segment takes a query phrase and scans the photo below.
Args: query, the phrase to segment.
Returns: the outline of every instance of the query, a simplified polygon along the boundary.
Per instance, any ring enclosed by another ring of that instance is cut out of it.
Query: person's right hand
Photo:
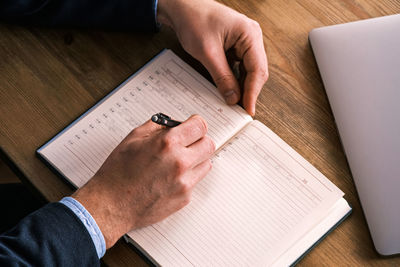
[[[211,167],[210,158],[214,152],[215,148],[214,142],[207,136],[207,124],[200,116],[195,115],[175,128],[166,128],[149,121],[132,131],[110,155],[99,170],[90,181],[75,193],[72,197],[79,201],[89,212],[97,223],[104,236],[107,248],[111,247],[121,236],[131,230],[149,225],[160,221],[189,203],[193,187],[208,173]]]

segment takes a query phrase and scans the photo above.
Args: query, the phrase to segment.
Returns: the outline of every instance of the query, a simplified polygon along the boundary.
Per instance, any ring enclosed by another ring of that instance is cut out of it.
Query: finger
[[[193,115],[188,119],[177,126],[173,128],[169,129],[167,134],[174,138],[178,143],[184,146],[188,146],[194,143],[198,140],[205,136],[208,130],[206,121],[202,117],[198,115]]]
[[[246,77],[244,83],[243,105],[246,110],[251,116],[255,116],[255,107],[257,98],[263,86],[268,78],[268,67],[266,54],[264,48],[261,32],[260,31],[261,36],[258,37],[256,41],[254,41],[252,46],[247,50],[243,56],[243,62],[246,72]]]
[[[215,47],[210,47],[200,59],[201,63],[204,65],[211,75],[218,89],[228,104],[235,104],[239,101],[240,97],[240,89],[237,80],[232,72],[231,68],[229,66],[223,47],[215,45]]]
[[[193,167],[208,159],[210,159],[213,154],[215,151],[215,144],[211,138],[207,136],[205,136],[191,145],[187,147],[186,152],[188,152],[187,157],[194,159],[192,165]]]
[[[192,188],[193,187],[205,177],[211,169],[212,167],[211,160],[209,159],[207,159],[196,166],[191,170],[188,172],[185,178],[186,179],[187,179],[186,183]]]
[[[162,130],[164,127],[155,123],[150,120],[149,120],[145,122],[145,123],[138,127],[134,129],[128,134],[126,138],[131,138],[134,136],[145,136],[149,135],[154,132]]]

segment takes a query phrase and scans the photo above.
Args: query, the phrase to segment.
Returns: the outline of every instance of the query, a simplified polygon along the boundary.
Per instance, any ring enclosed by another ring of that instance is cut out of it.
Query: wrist
[[[125,220],[126,216],[124,216],[121,207],[117,207],[116,202],[114,204],[115,198],[110,197],[106,190],[93,181],[89,181],[89,183],[87,184],[72,195],[73,198],[80,202],[91,215],[97,224],[103,235],[106,245],[106,249],[112,247],[124,234],[130,230],[130,227]]]

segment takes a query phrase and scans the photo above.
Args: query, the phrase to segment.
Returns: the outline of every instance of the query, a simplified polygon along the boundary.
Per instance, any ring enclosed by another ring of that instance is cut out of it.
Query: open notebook
[[[350,213],[351,209],[343,197],[343,193],[322,174],[262,123],[255,121],[239,106],[227,106],[213,85],[169,50],[164,50],[135,74],[38,150],[38,154],[64,177],[77,187],[83,186],[100,167],[110,153],[131,130],[146,121],[155,113],[162,112],[177,120],[185,120],[192,114],[199,114],[207,120],[209,127],[208,135],[216,142],[217,150],[212,159],[213,169],[194,189],[192,202],[186,207],[159,223],[127,233],[126,239],[137,247],[155,263],[165,266],[217,266],[270,265],[283,266],[292,264]]]

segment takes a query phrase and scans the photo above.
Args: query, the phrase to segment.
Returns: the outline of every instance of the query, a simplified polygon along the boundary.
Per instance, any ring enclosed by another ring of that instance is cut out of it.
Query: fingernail
[[[237,101],[237,96],[234,90],[231,90],[224,93],[224,95],[225,101],[229,104],[235,104],[238,100]]]
[[[250,110],[250,114],[253,118],[255,115],[255,107],[251,107]]]

